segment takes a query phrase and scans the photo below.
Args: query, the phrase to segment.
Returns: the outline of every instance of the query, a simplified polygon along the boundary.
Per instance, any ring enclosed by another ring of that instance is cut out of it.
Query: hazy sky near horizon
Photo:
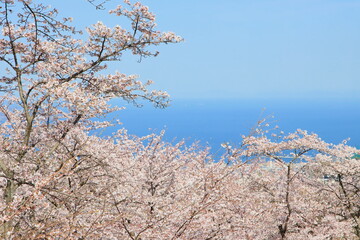
[[[360,99],[360,1],[356,0],[221,0],[197,0],[191,1],[145,0],[144,2],[156,14],[159,30],[174,31],[185,39],[183,43],[161,46],[159,57],[143,59],[141,63],[137,62],[138,58],[127,57],[113,68],[128,74],[139,74],[142,80],[155,80],[154,88],[168,91],[173,99],[210,99],[257,98],[276,99],[280,98],[291,99],[335,98],[352,100]],[[119,24],[123,26],[125,22],[116,17],[107,17],[104,11],[97,10],[84,0],[68,1],[49,0],[48,3],[59,9],[62,15],[74,17],[74,24],[83,27],[101,20],[110,25]],[[110,8],[119,1],[112,0],[104,6]]]

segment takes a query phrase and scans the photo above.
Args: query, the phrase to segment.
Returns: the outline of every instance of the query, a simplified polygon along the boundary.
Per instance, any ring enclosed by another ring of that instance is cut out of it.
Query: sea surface
[[[297,129],[301,129],[316,133],[325,141],[336,144],[350,137],[348,144],[360,148],[360,100],[265,100],[173,100],[168,108],[162,109],[155,108],[148,102],[140,109],[122,102],[115,102],[121,106],[126,106],[127,109],[109,115],[107,120],[119,119],[123,124],[119,127],[108,128],[103,134],[110,135],[118,128],[126,128],[130,134],[142,136],[152,133],[158,133],[162,130],[166,131],[164,139],[171,142],[176,142],[184,139],[189,145],[198,140],[202,146],[211,146],[211,153],[218,156],[221,152],[221,144],[227,142],[235,146],[241,142],[241,135],[247,135],[259,120],[266,118],[271,128],[277,126],[286,133],[293,132]]]

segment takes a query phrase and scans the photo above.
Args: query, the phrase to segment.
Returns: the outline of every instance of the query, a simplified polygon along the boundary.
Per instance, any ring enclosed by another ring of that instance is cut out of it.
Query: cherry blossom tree
[[[160,44],[180,42],[181,38],[170,32],[161,32],[156,29],[155,17],[148,8],[139,3],[132,4],[128,0],[109,13],[127,18],[131,24],[128,30],[119,26],[109,28],[100,21],[86,29],[87,34],[82,37],[80,32],[70,25],[71,18],[58,19],[56,10],[30,0],[21,0],[17,1],[1,0],[1,17],[2,37],[0,41],[0,55],[2,74],[0,82],[1,98],[1,152],[0,163],[2,191],[1,211],[4,216],[10,216],[14,208],[18,208],[35,198],[49,183],[53,184],[70,170],[74,171],[79,163],[86,159],[86,154],[79,155],[77,151],[86,147],[86,132],[108,124],[90,120],[119,109],[109,105],[108,100],[117,97],[135,103],[139,99],[146,99],[158,106],[163,107],[167,105],[168,97],[165,92],[146,90],[152,82],[141,83],[135,75],[127,75],[117,72],[113,74],[104,73],[109,62],[121,61],[124,53],[128,51],[140,57],[156,56],[158,52],[150,50],[148,46],[156,46]],[[6,219],[3,224],[2,237],[14,230],[14,222]],[[33,189],[31,196],[29,188]]]
[[[230,151],[231,158],[235,160],[247,158],[254,158],[253,163],[248,166],[246,171],[242,171],[243,177],[237,179],[239,185],[231,190],[232,207],[238,216],[238,227],[244,228],[243,239],[359,239],[359,198],[358,192],[359,186],[358,175],[359,161],[352,157],[358,150],[343,143],[338,145],[329,144],[323,141],[315,134],[310,134],[306,131],[298,130],[294,133],[287,135],[279,134],[269,138],[267,132],[257,128],[257,136],[244,137],[242,147]],[[330,180],[328,176],[333,176]]]
[[[184,142],[170,143],[163,141],[163,133],[141,137],[131,136],[123,129],[106,138],[91,134],[92,130],[110,126],[110,122],[100,122],[93,120],[121,108],[108,105],[110,99],[118,98],[137,104],[139,99],[145,99],[160,107],[167,106],[168,97],[165,92],[148,90],[149,82],[143,83],[135,76],[116,72],[109,75],[108,64],[122,60],[124,53],[129,52],[141,58],[158,55],[154,47],[164,43],[175,43],[183,40],[173,33],[156,31],[155,17],[146,6],[126,0],[109,13],[129,20],[129,29],[118,26],[111,28],[100,22],[90,26],[84,34],[71,25],[72,18],[59,19],[56,11],[32,0],[1,0],[1,12],[0,65],[1,69],[0,88],[0,239],[9,239],[198,239],[360,239],[360,167],[359,160],[352,157],[360,151],[343,143],[336,145],[326,143],[316,135],[300,130],[290,134],[270,134],[264,122],[260,121],[257,128],[248,136],[244,136],[238,147],[222,144],[226,151],[220,160],[214,160],[208,149],[197,145],[187,146]],[[96,6],[103,6],[101,2],[88,1]]]

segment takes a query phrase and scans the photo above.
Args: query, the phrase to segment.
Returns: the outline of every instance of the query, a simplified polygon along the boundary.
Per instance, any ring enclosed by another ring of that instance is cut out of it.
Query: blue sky
[[[157,15],[159,29],[174,31],[186,39],[183,43],[160,47],[161,54],[156,58],[148,58],[139,63],[136,58],[127,58],[112,68],[128,74],[139,74],[143,80],[151,79],[155,81],[154,88],[168,91],[173,99],[343,99],[354,100],[360,98],[360,1],[346,0],[200,0],[189,1],[148,0],[143,2]],[[65,16],[73,16],[75,25],[86,26],[101,20],[110,25],[118,24],[123,25],[123,21],[118,18],[106,16],[105,11],[96,11],[86,0],[68,1],[47,0]],[[112,0],[106,5],[109,9],[118,1]]]
[[[109,71],[117,70],[127,74],[139,74],[142,80],[155,80],[154,88],[169,91],[172,101],[172,107],[165,109],[153,109],[150,103],[139,109],[128,106],[128,110],[115,113],[109,118],[120,119],[131,134],[142,135],[166,129],[167,140],[180,139],[201,140],[202,144],[209,143],[216,151],[223,141],[238,143],[241,134],[246,134],[256,121],[268,115],[276,116],[273,123],[286,132],[291,132],[299,128],[318,133],[326,141],[337,143],[348,137],[352,138],[351,145],[360,146],[359,118],[360,86],[360,1],[346,0],[197,0],[190,1],[145,0],[144,2],[157,15],[159,30],[174,31],[186,39],[183,43],[162,46],[158,57],[145,59],[139,64],[137,58],[127,55],[122,62],[114,64]],[[46,2],[58,8],[62,16],[74,16],[74,24],[82,28],[100,20],[109,25],[119,24],[123,26],[129,23],[120,18],[106,15],[106,11],[98,11],[85,0],[68,1],[48,0]],[[112,8],[121,0],[110,0],[105,7]]]

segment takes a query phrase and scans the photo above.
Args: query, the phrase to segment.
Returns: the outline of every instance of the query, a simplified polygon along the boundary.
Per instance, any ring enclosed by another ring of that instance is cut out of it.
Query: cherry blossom
[[[0,0],[1,9],[0,65],[2,69],[0,79],[0,239],[144,239],[318,239],[360,239],[360,164],[353,154],[360,154],[359,150],[344,142],[336,145],[324,142],[318,135],[301,130],[288,134],[269,131],[270,125],[265,121],[259,121],[257,128],[241,138],[238,146],[222,143],[225,152],[220,159],[214,159],[209,150],[196,144],[189,146],[183,141],[170,143],[163,140],[164,132],[141,137],[129,135],[124,128],[107,137],[95,135],[92,130],[100,130],[116,123],[98,120],[111,112],[121,110],[123,106],[111,106],[109,101],[116,98],[137,104],[144,99],[160,107],[166,107],[170,98],[165,91],[148,90],[152,82],[142,82],[137,75],[129,75],[119,72],[109,73],[109,64],[122,60],[126,51],[141,58],[157,56],[156,45],[180,42],[182,38],[171,32],[160,32],[157,28],[155,15],[143,4],[127,0],[109,13],[129,20],[129,29],[119,26],[109,27],[100,21],[80,32],[72,25],[72,17],[60,19],[56,10],[31,0]],[[100,8],[104,5],[88,0]]]

